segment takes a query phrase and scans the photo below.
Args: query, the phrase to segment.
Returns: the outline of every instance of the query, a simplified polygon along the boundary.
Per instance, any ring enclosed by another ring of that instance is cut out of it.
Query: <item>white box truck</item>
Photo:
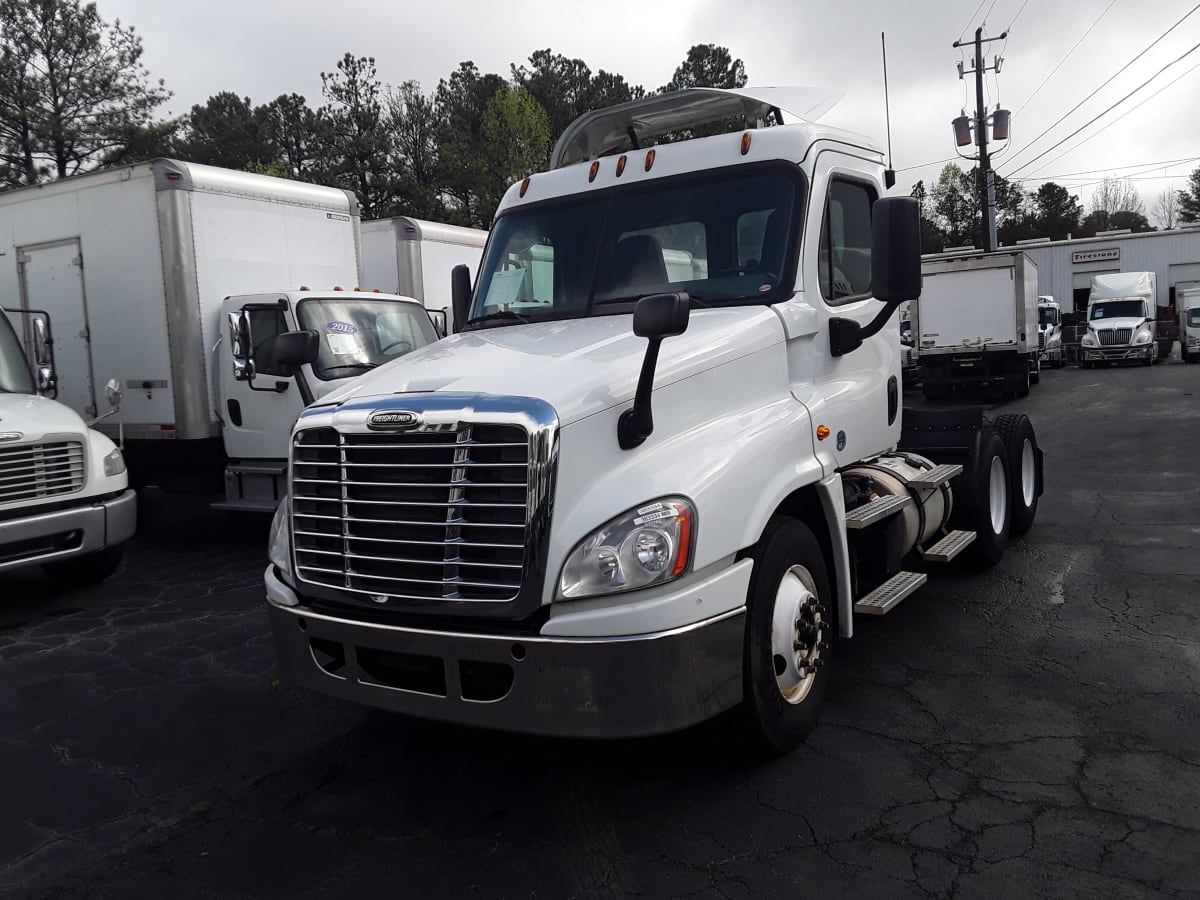
[[[439,312],[448,320],[451,303],[450,272],[456,265],[465,264],[473,271],[477,269],[487,237],[487,231],[404,217],[361,222],[361,236],[364,286],[417,298],[432,312]]]
[[[925,395],[931,399],[943,399],[959,387],[996,388],[1011,396],[1026,396],[1040,378],[1037,278],[1036,264],[1022,252],[1001,252],[967,257],[925,260],[922,265],[923,283],[920,300],[913,305],[914,332],[918,349],[921,381]]]
[[[134,533],[136,522],[136,495],[128,486],[124,456],[109,438],[88,426],[76,412],[53,399],[56,384],[50,322],[43,311],[0,311],[0,573],[39,565],[51,579],[72,587],[102,580],[115,571],[121,560],[124,542]],[[32,368],[23,351],[18,332],[28,332],[36,366]],[[113,403],[120,403],[117,392],[109,394]]]
[[[886,613],[925,581],[927,570],[967,549],[981,565],[999,560],[1008,537],[1032,526],[1041,487],[1041,455],[1027,416],[984,417],[980,409],[902,412],[898,305],[920,292],[919,210],[912,197],[882,197],[889,183],[880,147],[868,138],[813,121],[830,94],[809,89],[683,90],[585,114],[564,131],[547,170],[511,186],[500,204],[474,289],[467,268],[456,269],[453,305],[460,332],[365,375],[305,410],[292,433],[289,494],[272,521],[266,591],[282,680],[363,703],[430,718],[540,734],[612,737],[666,733],[740,706],[747,740],[771,753],[791,748],[812,729],[841,638],[853,636],[856,616]],[[707,135],[655,145],[666,133]]]
[[[1144,366],[1151,366],[1157,357],[1157,319],[1156,276],[1155,272],[1123,272],[1093,276],[1087,309],[1087,328],[1081,339],[1080,365],[1084,368],[1128,361],[1138,361]]]
[[[1065,353],[1060,306],[1052,295],[1038,296],[1038,342],[1040,361],[1048,363],[1054,368],[1062,368],[1065,364]]]
[[[60,400],[86,419],[96,415],[96,385],[115,377],[126,395],[120,417],[132,479],[137,483],[156,483],[169,490],[219,490],[227,460],[261,469],[223,425],[268,422],[279,430],[275,469],[285,454],[289,424],[301,408],[306,378],[317,396],[329,385],[308,366],[290,376],[277,373],[268,390],[247,378],[254,367],[238,369],[239,383],[228,384],[235,372],[228,339],[219,357],[223,303],[230,295],[248,295],[246,305],[284,306],[281,323],[297,329],[294,306],[302,286],[331,295],[333,286],[353,288],[360,284],[359,207],[352,193],[339,189],[164,159],[0,193],[0,295],[8,306],[49,311],[55,327]],[[258,314],[253,343],[243,361],[262,348],[270,315]],[[236,487],[267,473],[230,471],[225,485]],[[238,418],[229,412],[230,396],[235,400],[256,402]],[[114,434],[118,424],[111,418],[100,426]],[[362,373],[361,368],[344,370],[338,380]],[[318,322],[322,342],[332,334]],[[233,506],[248,497],[230,495]],[[349,303],[350,292],[335,295]]]
[[[1185,285],[1177,285],[1175,297],[1178,321],[1178,330],[1181,349],[1181,356],[1184,362],[1190,363],[1200,361],[1200,283],[1190,283]]]

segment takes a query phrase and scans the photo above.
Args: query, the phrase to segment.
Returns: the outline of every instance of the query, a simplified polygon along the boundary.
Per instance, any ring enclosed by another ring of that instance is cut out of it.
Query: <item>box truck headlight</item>
[[[613,519],[592,533],[571,552],[563,566],[558,593],[558,599],[572,599],[635,590],[669,582],[688,570],[695,535],[696,515],[692,503],[680,497],[667,497],[641,506]]]
[[[275,566],[284,582],[293,585],[290,556],[290,535],[288,527],[290,519],[290,500],[286,496],[279,504],[274,515],[269,532],[268,551],[269,562]]]
[[[1093,330],[1089,329],[1083,336],[1081,340],[1081,345],[1085,347],[1095,347],[1099,345],[1096,334]]]
[[[114,476],[126,472],[126,464],[120,449],[115,448],[103,458],[103,469],[105,476]]]
[[[1142,326],[1138,331],[1133,339],[1133,343],[1139,345],[1148,343],[1154,338],[1151,329],[1147,326]]]

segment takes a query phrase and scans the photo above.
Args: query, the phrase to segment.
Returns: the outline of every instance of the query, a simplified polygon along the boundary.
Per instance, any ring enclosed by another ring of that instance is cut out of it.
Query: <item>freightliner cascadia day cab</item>
[[[0,294],[16,299],[22,309],[47,309],[55,326],[60,400],[86,419],[96,416],[96,386],[115,376],[124,394],[123,409],[98,426],[113,436],[121,427],[133,482],[156,483],[168,490],[219,490],[223,471],[231,507],[273,509],[272,491],[257,484],[282,469],[291,421],[310,397],[292,375],[274,370],[269,378],[253,379],[253,359],[236,369],[244,385],[226,384],[236,370],[221,304],[232,295],[272,295],[246,299],[252,307],[282,305],[288,328],[299,328],[292,310],[300,286],[327,292],[337,285],[348,290],[362,284],[358,200],[348,191],[249,173],[162,159],[0,194]],[[260,416],[278,426],[278,459],[266,464],[230,428],[261,430]],[[260,349],[276,324],[273,312],[246,314],[250,357]],[[317,394],[331,382],[307,366],[303,372]],[[361,374],[362,368],[343,370],[337,381]],[[313,326],[325,340],[326,322]],[[243,404],[240,416],[229,407],[230,402]],[[344,316],[329,321],[353,323]]]
[[[364,284],[420,299],[431,313],[439,313],[449,325],[451,303],[450,272],[456,265],[467,265],[472,272],[478,268],[487,237],[487,231],[403,217],[366,221],[361,226]]]
[[[1156,277],[1155,272],[1124,272],[1093,276],[1087,310],[1087,329],[1081,340],[1081,366],[1085,368],[1117,362],[1138,361],[1144,366],[1152,365],[1157,356],[1156,338],[1157,334]]]
[[[292,433],[289,495],[272,522],[266,590],[283,681],[421,717],[548,735],[614,737],[668,733],[740,706],[749,743],[777,753],[793,747],[813,727],[839,639],[853,636],[856,615],[885,613],[925,581],[927,568],[966,550],[980,566],[999,560],[1009,536],[1031,527],[1041,489],[1041,455],[1028,417],[984,418],[978,408],[902,416],[897,306],[920,291],[919,216],[912,198],[886,198],[883,154],[870,139],[812,121],[835,99],[826,91],[770,88],[727,91],[694,88],[586,114],[564,131],[547,170],[510,187],[499,207],[473,293],[467,270],[456,269],[454,307],[460,332],[368,374],[305,410]]]
[[[1037,267],[1031,259],[1022,252],[1000,252],[968,257],[924,260],[922,267],[923,277],[921,300],[913,306],[914,332],[918,348],[921,383],[927,398],[944,399],[957,387],[997,388],[1011,396],[1025,396],[1040,379],[1037,284]]]
[[[0,311],[0,573],[39,565],[52,580],[70,586],[99,582],[115,571],[121,561],[124,542],[134,533],[136,524],[136,495],[128,487],[125,463],[121,452],[108,437],[89,427],[76,412],[53,399],[56,381],[50,322],[43,311]],[[23,352],[18,331],[27,333],[36,365],[32,368]],[[110,402],[120,403],[115,389],[110,390]]]

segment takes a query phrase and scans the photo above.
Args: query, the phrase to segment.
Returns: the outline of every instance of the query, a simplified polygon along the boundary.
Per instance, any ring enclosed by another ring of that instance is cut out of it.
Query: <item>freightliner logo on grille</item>
[[[373,429],[390,430],[408,429],[420,424],[420,417],[417,413],[409,411],[379,411],[371,414],[367,420],[368,427]]]

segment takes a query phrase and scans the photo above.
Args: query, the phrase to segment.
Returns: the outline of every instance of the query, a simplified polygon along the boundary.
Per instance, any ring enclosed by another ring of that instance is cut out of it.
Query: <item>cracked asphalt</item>
[[[1200,488],[1195,447],[1200,430],[1200,368],[1174,362],[1147,369],[1046,371],[1031,397],[1005,408],[1029,413],[1046,454],[1046,489],[1034,528],[985,574],[948,570],[885,617],[856,621],[856,639],[841,642],[823,723],[800,751],[770,763],[747,763],[720,722],[658,740],[587,743],[533,739],[427,724],[362,709],[278,685],[261,587],[267,522],[212,512],[201,499],[144,495],[141,527],[118,574],[101,587],[57,594],[36,574],[0,579],[0,898],[315,898],[331,896],[646,897],[1200,897]]]

